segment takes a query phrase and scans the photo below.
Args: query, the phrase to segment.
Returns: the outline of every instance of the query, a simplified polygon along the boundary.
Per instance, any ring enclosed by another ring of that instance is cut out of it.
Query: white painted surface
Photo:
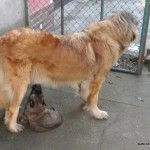
[[[25,26],[25,9],[24,0],[0,0],[0,34],[4,34],[3,33],[15,28],[22,27],[20,26]]]

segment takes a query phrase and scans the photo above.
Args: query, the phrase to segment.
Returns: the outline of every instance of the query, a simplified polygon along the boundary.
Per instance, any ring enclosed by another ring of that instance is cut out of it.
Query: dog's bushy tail
[[[0,109],[6,108],[8,105],[8,97],[7,92],[3,89],[2,88],[0,84]]]
[[[1,109],[5,108],[3,109],[7,108],[9,102],[11,101],[12,93],[10,88],[6,83],[4,79],[4,74],[2,69],[1,68],[0,66],[0,109]]]

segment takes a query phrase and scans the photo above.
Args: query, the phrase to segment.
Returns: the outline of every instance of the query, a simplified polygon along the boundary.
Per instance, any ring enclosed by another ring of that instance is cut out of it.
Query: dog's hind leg
[[[23,130],[23,126],[19,124],[17,124],[17,118],[19,110],[20,104],[21,103],[27,88],[29,82],[30,76],[30,65],[29,65],[22,63],[23,64],[20,63],[16,64],[15,68],[11,69],[14,71],[9,71],[9,74],[6,75],[7,77],[8,82],[10,87],[12,91],[12,99],[10,101],[6,110],[5,117],[5,123],[7,126],[9,131],[12,132],[16,133],[21,131]],[[10,69],[9,67],[6,68]],[[8,63],[7,66],[9,65]]]
[[[93,116],[97,119],[107,119],[108,117],[108,116],[107,112],[100,110],[97,105],[98,105],[98,95],[100,90],[102,86],[102,84],[105,78],[104,77],[100,77],[100,76],[96,78],[90,83],[88,91],[89,91],[89,94],[87,98],[87,103],[85,107],[84,108],[91,112]]]

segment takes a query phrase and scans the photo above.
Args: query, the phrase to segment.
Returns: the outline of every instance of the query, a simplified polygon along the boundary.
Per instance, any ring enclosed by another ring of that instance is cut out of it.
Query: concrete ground
[[[100,99],[99,107],[109,113],[109,120],[94,120],[88,113],[81,109],[80,104],[81,104],[78,97],[74,97],[74,93],[71,89],[67,88],[51,89],[53,88],[43,88],[44,93],[47,105],[52,106],[59,110],[63,118],[63,122],[61,126],[48,132],[38,133],[31,131],[30,127],[28,126],[25,127],[24,131],[18,134],[12,134],[7,131],[3,123],[2,116],[4,115],[4,111],[0,111],[0,150],[150,150],[150,82],[150,73],[144,71],[142,76],[139,76],[121,73],[112,72],[109,74],[101,92]],[[29,92],[29,89],[22,105],[21,111],[22,111]]]

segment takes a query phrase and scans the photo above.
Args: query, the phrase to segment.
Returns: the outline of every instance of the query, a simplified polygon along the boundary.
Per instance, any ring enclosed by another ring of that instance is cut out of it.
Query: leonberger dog
[[[122,11],[120,12],[115,12],[101,20],[103,21],[94,22],[89,26],[80,32],[67,35],[53,35],[47,32],[38,31],[26,28],[17,29],[3,35],[0,39],[0,106],[6,108],[5,119],[5,123],[9,131],[16,133],[23,130],[23,127],[19,124],[17,124],[17,119],[19,108],[29,83],[33,83],[53,85],[68,85],[79,88],[79,95],[85,104],[85,108],[97,119],[107,119],[108,115],[107,112],[100,110],[97,105],[98,101],[98,95],[106,76],[112,65],[129,45],[137,36],[137,22],[134,16],[130,13]]]

